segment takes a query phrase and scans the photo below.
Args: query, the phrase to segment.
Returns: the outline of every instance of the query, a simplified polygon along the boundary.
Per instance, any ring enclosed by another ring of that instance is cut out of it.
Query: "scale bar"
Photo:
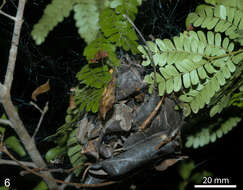
[[[237,186],[235,185],[194,185],[194,188],[237,188]]]

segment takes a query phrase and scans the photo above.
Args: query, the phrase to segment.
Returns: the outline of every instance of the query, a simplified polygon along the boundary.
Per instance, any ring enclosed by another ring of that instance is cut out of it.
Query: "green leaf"
[[[151,75],[147,75],[144,77],[144,81],[149,84],[154,84],[154,81]]]
[[[104,87],[111,79],[111,75],[108,70],[108,66],[102,66],[101,64],[96,66],[96,64],[86,64],[77,75],[78,80],[82,83],[87,85],[91,87],[100,88]]]
[[[194,113],[198,113],[199,109],[199,104],[196,100],[196,99],[192,101],[191,101],[190,105],[192,110]]]
[[[185,144],[186,147],[189,148],[193,145],[193,139],[194,141],[193,136],[189,136],[188,138],[187,136],[187,140]]]
[[[181,181],[178,186],[178,190],[185,190],[187,183],[186,181]]]
[[[193,142],[193,148],[195,149],[199,148],[200,142],[199,138],[195,138]]]
[[[129,13],[128,10],[123,10],[124,6],[118,6],[116,9],[117,12],[109,8],[104,9],[101,13],[100,18],[100,24],[102,32],[103,32],[105,37],[109,39],[110,41],[115,43],[117,47],[118,46],[123,47],[126,51],[131,50],[133,54],[137,54],[137,49],[138,43],[135,41],[138,40],[137,36],[133,28],[129,22],[124,18],[122,14],[124,14]],[[135,11],[130,6],[131,10],[130,14],[134,15],[133,11]]]
[[[175,36],[173,39],[175,46],[177,50],[182,51],[183,49],[183,38],[181,37]]]
[[[216,138],[216,133],[213,133],[212,135],[211,133],[210,140],[212,143],[216,141],[217,137]]]
[[[17,153],[18,155],[22,157],[26,156],[26,153],[23,147],[20,143],[18,139],[14,136],[9,136],[11,137],[8,137],[5,141],[6,146],[10,149]]]
[[[100,88],[96,89],[96,88],[85,87],[80,90],[75,91],[75,103],[80,106],[79,109],[82,110],[86,109],[87,112],[92,111],[94,113],[98,111],[99,103],[101,97],[104,90],[104,88]],[[87,107],[89,104],[89,109],[87,109]]]
[[[180,75],[179,75],[175,77],[174,80],[174,91],[177,92],[181,89],[182,85],[182,80]]]
[[[219,16],[220,18],[225,20],[226,18],[226,7],[222,5],[219,5]]]
[[[218,81],[218,82],[222,87],[226,82],[222,72],[217,72],[216,77]]]
[[[1,119],[7,119],[6,115],[4,114],[2,114],[1,117]]]
[[[75,144],[75,145],[68,147],[68,154],[70,161],[71,162],[73,167],[77,169],[74,170],[75,175],[78,176],[81,172],[83,169],[83,167],[82,167],[85,161],[86,161],[86,157],[81,153],[82,146],[78,144]]]
[[[166,81],[166,90],[167,94],[173,93],[172,92],[174,88],[173,81],[173,80],[174,79],[170,79]]]
[[[159,84],[158,86],[159,90],[159,96],[163,96],[165,92],[165,88],[166,84],[165,86],[165,80],[162,80]]]
[[[240,53],[236,55],[232,58],[233,63],[236,64],[240,63],[243,59],[243,53]]]
[[[74,4],[77,0],[70,0],[66,1],[62,0],[52,0],[52,2],[45,8],[43,16],[41,18],[37,24],[35,24],[33,29],[31,33],[31,35],[35,41],[36,44],[38,45],[42,44],[49,33],[58,23],[62,22],[65,17],[68,17],[72,9]]]
[[[164,42],[160,39],[156,39],[156,41],[155,39],[156,43],[162,52],[167,50],[167,48]]]
[[[69,156],[71,156],[78,152],[80,152],[82,147],[80,146],[82,145],[77,144],[79,145],[72,146],[74,147],[69,148],[68,153]]]
[[[225,37],[227,38],[224,38],[223,42],[222,46],[223,44],[223,48],[228,49],[229,42],[229,38]]]
[[[230,131],[236,126],[238,125],[242,118],[238,117],[230,117],[225,120],[222,119],[224,118],[219,118],[216,122],[210,125],[207,124],[207,128],[203,128],[201,129],[196,133],[187,136],[187,139],[185,144],[187,148],[191,147],[196,148],[204,146],[211,142],[213,143],[214,142],[218,139],[216,138],[220,138],[225,134],[226,134]]]
[[[213,66],[209,63],[208,63],[204,65],[205,68],[208,73],[212,74],[216,72],[216,71]]]
[[[44,181],[42,181],[32,190],[48,190],[48,187]]]
[[[185,95],[181,95],[179,98],[179,100],[183,101],[184,102],[191,102],[193,99],[193,97]]]
[[[242,13],[241,15],[242,10],[238,10],[237,6],[233,6],[228,3],[233,1],[225,1],[221,0],[216,2],[218,2],[219,3],[214,3],[213,6],[203,5],[199,5],[196,9],[195,13],[190,13],[187,18],[186,21],[186,27],[188,27],[190,23],[191,24],[195,27],[208,28],[206,29],[210,30],[214,29],[215,32],[225,32],[225,33],[230,39],[234,39],[236,40],[239,35],[237,31],[241,28],[240,24],[239,24],[242,19]],[[213,45],[212,42],[211,40],[210,44]]]
[[[190,72],[190,76],[192,85],[195,85],[199,83],[199,80],[198,75],[196,70],[194,70]]]
[[[8,190],[10,189],[4,186],[2,186],[1,185],[0,190]]]
[[[228,62],[226,63],[228,68],[231,73],[233,73],[236,69],[235,65],[229,60],[230,61],[226,61]]]
[[[88,44],[93,41],[96,37],[98,33],[99,29],[99,13],[97,5],[95,0],[89,0],[89,2],[82,2],[82,1],[74,6],[73,11],[74,9],[74,18],[76,22],[76,26],[78,27],[78,31],[80,35]]]
[[[190,75],[191,74],[187,73],[183,75],[183,81],[185,88],[189,88],[191,86]]]
[[[215,46],[220,47],[221,45],[221,35],[218,33],[216,33],[215,38]]]
[[[189,104],[184,103],[182,106],[183,110],[183,114],[186,118],[187,117],[191,114],[191,109]]]
[[[112,64],[112,65],[117,66],[119,61],[117,58],[115,53],[116,49],[115,45],[113,44],[108,40],[101,34],[98,34],[98,35],[95,40],[94,40],[89,44],[85,47],[83,54],[89,62],[94,58],[95,58],[96,55],[101,49],[104,53],[105,51],[108,55],[108,59],[111,60]]]
[[[190,175],[191,175],[192,171],[195,167],[195,165],[193,161],[189,161],[191,162],[182,162],[179,169],[179,172],[180,176],[184,179],[182,180],[186,180],[189,179]]]
[[[5,130],[5,128],[0,126],[0,137],[3,136],[4,136]]]
[[[156,61],[156,66],[158,66],[159,70],[163,77],[165,82],[165,90],[168,95],[173,92],[178,92],[182,89],[184,96],[180,97],[186,103],[181,106],[184,110],[184,114],[190,114],[192,112],[196,113],[210,103],[211,99],[220,93],[219,91],[231,80],[232,82],[232,77],[237,70],[237,64],[243,60],[243,55],[241,52],[231,53],[234,48],[234,43],[224,36],[219,33],[208,31],[206,36],[203,31],[194,32],[194,31],[181,33],[179,37],[174,37],[173,39],[174,45],[170,40],[166,39],[162,40],[156,38],[156,43],[149,42],[153,52],[153,56]],[[214,7],[206,5],[199,8],[198,11],[199,16],[209,16],[214,17]],[[143,47],[144,49],[140,48],[143,58],[148,59],[141,63],[147,66],[151,66],[151,64],[144,46]],[[159,82],[158,80],[159,94],[164,94],[164,83],[159,86]],[[194,147],[202,145],[202,138],[199,142],[195,141]],[[144,78],[152,84],[155,82],[150,78]],[[148,91],[151,93],[153,88],[151,84]],[[203,141],[210,139],[206,137]],[[216,25],[221,23],[221,19]],[[220,30],[222,26],[218,26]],[[159,51],[156,46],[156,45],[159,47]],[[223,13],[216,13],[218,14],[224,14]],[[228,17],[226,14],[226,20]]]
[[[203,66],[202,66],[198,68],[198,75],[200,78],[201,79],[205,79],[207,76],[207,74]]]
[[[50,162],[50,161],[55,159],[59,156],[63,155],[66,151],[66,147],[63,147],[57,146],[53,148],[52,148],[49,150],[48,151],[45,156],[45,159],[48,161],[46,162]]]
[[[213,32],[209,31],[207,33],[208,44],[210,45],[214,45],[214,36]]]
[[[194,174],[190,177],[190,182],[196,184],[200,184],[202,181],[203,177],[212,176],[212,173],[204,170],[203,171],[199,173],[200,172],[198,172]]]

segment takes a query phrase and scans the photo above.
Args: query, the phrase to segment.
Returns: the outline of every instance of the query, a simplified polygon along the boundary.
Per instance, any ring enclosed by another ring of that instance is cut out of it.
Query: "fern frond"
[[[77,28],[80,35],[87,43],[88,44],[93,41],[96,37],[98,33],[100,27],[99,26],[99,13],[98,6],[96,0],[88,0],[86,1],[82,1],[74,6],[74,20],[75,18]]]
[[[137,49],[138,43],[135,41],[138,40],[137,36],[131,25],[123,16],[126,12],[121,12],[117,13],[114,9],[107,8],[102,11],[102,12],[100,16],[100,23],[101,29],[104,34],[104,35],[109,41],[114,42],[116,46],[121,47],[126,51],[131,50],[133,54],[137,54]],[[120,11],[124,11],[123,6],[119,6],[115,9]]]
[[[134,21],[135,19],[135,15],[136,15],[138,11],[137,6],[138,8],[139,2],[136,0],[122,0],[122,1],[121,5],[117,6],[116,9],[116,13],[119,14],[125,14],[130,17],[130,19]]]
[[[226,134],[230,131],[235,127],[237,126],[237,125],[241,120],[241,118],[239,117],[230,117],[230,118],[223,122],[222,123],[220,118],[218,122],[219,124],[221,121],[221,124],[217,125],[217,123],[209,126],[209,127],[203,129],[195,134],[188,136],[186,141],[185,146],[188,148],[192,147],[196,149],[197,148],[202,147],[210,143],[216,142],[217,138],[221,138],[222,136]]]
[[[73,5],[79,0],[52,0],[52,2],[48,5],[47,6],[42,17],[37,24],[35,24],[31,34],[37,45],[39,45],[45,41],[45,39],[49,33],[51,31],[52,31],[55,26],[57,26],[58,23],[62,22],[65,17],[68,17],[73,7]]]
[[[160,76],[158,81],[159,93],[162,96],[165,92],[169,94],[173,92],[177,92],[184,89],[184,95],[180,96],[180,100],[189,104],[184,106],[191,109],[195,114],[206,105],[204,104],[209,104],[210,100],[220,89],[232,75],[235,72],[237,64],[243,59],[243,51],[241,50],[233,52],[234,48],[234,44],[227,37],[223,39],[219,33],[214,34],[213,32],[209,31],[206,36],[202,31],[195,32],[193,31],[181,33],[179,37],[174,37],[173,42],[168,39],[161,40],[156,38],[156,43],[148,42],[148,45],[153,53],[154,64],[159,66],[160,74],[156,73]],[[138,46],[139,51],[142,53],[144,60],[142,64],[146,66],[151,64],[149,57],[146,50],[147,46]],[[144,80],[153,86],[153,74],[150,76],[145,78]],[[189,114],[190,110],[185,111]]]
[[[99,108],[99,104],[102,94],[104,90],[104,88],[98,88],[84,87],[80,89],[77,89],[75,92],[74,98],[75,96],[75,102],[79,108],[80,110],[84,110],[88,112],[91,111],[94,113],[96,113],[97,112]]]
[[[234,106],[236,106],[240,108],[243,108],[243,91],[240,92],[236,93],[235,93],[230,100],[230,103],[228,103]]]
[[[94,58],[97,53],[101,50],[107,53],[108,55],[109,60],[110,60],[112,65],[117,66],[119,62],[119,61],[116,56],[115,52],[116,48],[116,46],[108,40],[101,34],[98,34],[97,38],[88,45],[86,46],[84,50],[83,55],[87,57],[85,58],[89,61]]]
[[[221,112],[224,108],[231,106],[231,105],[236,106],[240,108],[243,108],[243,94],[241,90],[241,86],[243,83],[243,77],[236,76],[242,72],[235,72],[230,81],[229,81],[218,94],[217,92],[217,96],[214,97],[214,100],[211,100],[210,104],[213,105],[215,105],[211,108],[210,113],[210,117],[212,117],[216,114]],[[242,66],[237,68],[237,71],[242,71]],[[237,81],[237,83],[234,83],[234,81]],[[234,77],[236,79],[232,80]]]
[[[217,104],[213,106],[210,110],[210,117],[212,117],[218,113],[220,113],[223,109],[229,105],[230,97],[231,94],[227,94],[229,95],[224,95],[217,103]]]
[[[205,2],[212,5],[216,5],[221,4],[225,6],[236,8],[240,10],[243,10],[243,4],[241,0],[230,0],[232,1],[224,0],[205,0]]]
[[[172,82],[177,79],[181,85],[173,87],[173,88],[169,85],[172,89],[167,91],[175,90],[175,92],[180,90],[183,83],[185,88],[189,88],[191,85],[195,85],[199,84],[201,78],[203,80],[209,77],[209,75],[217,72],[217,69],[214,67],[222,67],[226,65],[233,71],[232,61],[225,64],[224,62],[229,58],[234,47],[234,43],[229,43],[229,39],[225,38],[222,42],[220,34],[217,33],[215,36],[212,32],[208,32],[207,37],[205,36],[203,32],[199,31],[198,32],[190,31],[188,35],[186,31],[178,37],[174,37],[173,43],[167,39],[164,40],[156,39],[156,45],[152,42],[148,43],[150,47],[154,54],[153,57],[156,65],[160,65],[160,71],[163,77],[166,81],[170,80],[172,84],[178,85],[178,82]],[[143,55],[145,59],[142,64],[145,66],[151,65],[150,60],[143,46],[139,46],[138,48]],[[229,69],[223,67],[227,79],[230,75]]]
[[[106,0],[105,2],[105,6],[110,8],[114,8],[113,9],[123,4],[124,0]],[[136,0],[138,5],[141,5],[142,4],[142,0]],[[135,4],[134,2],[133,4]]]
[[[93,64],[89,63],[91,64],[86,64],[81,70],[81,71],[77,73],[77,78],[80,82],[80,84],[84,84],[91,87],[98,88],[104,88],[112,78],[110,72],[109,74],[108,66],[104,65],[104,66],[98,64],[98,66],[94,66],[97,64]]]
[[[86,157],[82,154],[81,153],[82,146],[78,143],[77,136],[78,128],[77,128],[73,130],[71,134],[70,132],[69,138],[67,142],[68,149],[67,153],[73,168],[77,168],[74,171],[75,175],[78,176],[83,169],[84,162],[86,161]]]
[[[239,4],[230,3],[226,3],[226,1],[219,2],[219,3],[214,6],[204,5],[199,5],[194,13],[190,13],[187,18],[186,23],[186,25],[193,24],[194,27],[208,28],[206,29],[210,30],[214,29],[215,32],[224,32],[230,39],[234,39],[238,41],[242,44],[243,42],[240,35],[239,30],[240,32],[243,28],[243,9],[240,9],[243,5],[237,6]],[[242,0],[237,2],[243,4]]]

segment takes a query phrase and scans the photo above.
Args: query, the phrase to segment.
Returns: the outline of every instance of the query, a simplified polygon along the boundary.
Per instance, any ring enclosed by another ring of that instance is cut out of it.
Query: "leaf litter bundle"
[[[136,171],[144,168],[153,167],[160,165],[157,169],[164,170],[169,167],[168,160],[181,158],[180,151],[180,129],[184,123],[182,115],[174,109],[175,105],[174,101],[168,97],[160,97],[155,89],[152,94],[147,94],[147,85],[143,81],[145,72],[142,66],[122,64],[119,68],[116,76],[115,93],[115,101],[111,109],[107,111],[105,121],[102,116],[98,116],[93,114],[85,114],[78,124],[77,139],[82,146],[81,153],[86,155],[90,160],[94,160],[87,170],[88,171],[83,182],[86,184],[94,184],[106,181],[114,180],[118,180],[128,174],[132,174]],[[163,101],[162,106],[157,105]]]

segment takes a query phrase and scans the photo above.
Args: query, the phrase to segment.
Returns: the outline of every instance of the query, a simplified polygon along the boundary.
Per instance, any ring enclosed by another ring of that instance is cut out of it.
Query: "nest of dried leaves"
[[[114,180],[119,180],[141,169],[148,168],[155,168],[162,171],[166,169],[182,158],[181,153],[180,130],[184,122],[182,114],[174,109],[176,104],[170,97],[160,97],[155,89],[152,94],[148,94],[147,86],[143,81],[145,73],[144,68],[137,64],[122,64],[117,72],[113,72],[113,78],[107,87],[106,94],[103,94],[102,100],[104,104],[100,110],[99,116],[92,114],[85,114],[83,118],[78,122],[78,132],[77,136],[78,140],[82,145],[82,154],[85,154],[92,162],[84,173],[83,179],[85,184],[94,184]]]

